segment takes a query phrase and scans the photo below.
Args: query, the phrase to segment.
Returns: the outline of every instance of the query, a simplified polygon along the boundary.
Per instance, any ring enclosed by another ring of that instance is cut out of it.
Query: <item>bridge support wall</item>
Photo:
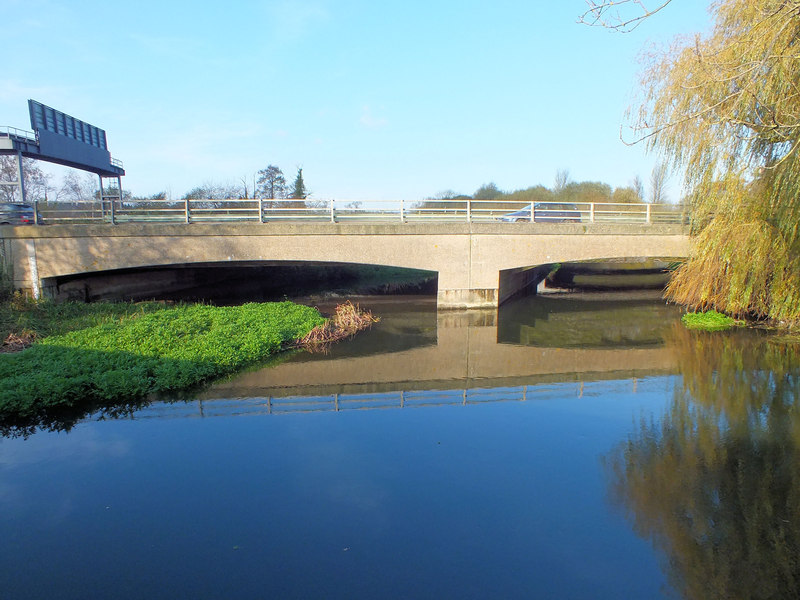
[[[200,263],[300,261],[372,264],[430,270],[438,273],[438,303],[440,308],[493,308],[542,274],[538,271],[528,272],[528,267],[564,262],[633,257],[684,257],[689,251],[689,237],[681,226],[516,223],[480,224],[294,224],[190,224],[64,225],[0,228],[13,273],[13,286],[35,293],[58,277],[119,269]]]
[[[498,296],[500,305],[518,296],[523,295],[534,289],[545,279],[554,266],[550,264],[540,265],[540,266],[506,270],[500,271],[499,276],[499,287]]]

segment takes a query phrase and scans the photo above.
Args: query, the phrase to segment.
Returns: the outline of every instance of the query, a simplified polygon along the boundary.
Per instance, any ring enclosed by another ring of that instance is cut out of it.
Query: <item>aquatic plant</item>
[[[0,420],[39,420],[42,414],[55,409],[109,402],[118,403],[146,398],[154,394],[182,390],[261,360],[290,344],[325,321],[316,309],[287,302],[222,307],[199,305],[180,305],[151,312],[132,313],[121,319],[108,321],[95,326],[45,338],[21,352],[0,355]]]
[[[728,316],[711,309],[710,311],[689,313],[684,314],[681,319],[685,326],[690,329],[697,329],[709,331],[718,331],[730,329],[741,324],[741,322]]]
[[[16,291],[7,301],[0,302],[0,338],[4,340],[11,334],[21,337],[26,330],[38,338],[67,333],[73,330],[86,328],[104,323],[115,322],[134,316],[172,308],[173,305],[162,302],[99,302],[95,303],[73,302],[62,302],[58,303],[48,300],[35,300]]]

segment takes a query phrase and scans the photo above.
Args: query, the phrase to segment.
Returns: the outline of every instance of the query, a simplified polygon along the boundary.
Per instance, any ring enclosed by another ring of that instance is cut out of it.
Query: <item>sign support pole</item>
[[[17,151],[18,175],[18,185],[20,192],[21,203],[25,204],[26,200],[26,193],[24,181],[23,158],[20,150]]]

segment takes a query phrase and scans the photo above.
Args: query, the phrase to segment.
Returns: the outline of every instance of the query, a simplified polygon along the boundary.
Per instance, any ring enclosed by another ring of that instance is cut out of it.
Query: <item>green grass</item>
[[[730,329],[734,327],[738,326],[742,323],[728,316],[713,310],[710,311],[684,314],[681,320],[687,328],[692,329],[710,331],[718,331]]]
[[[45,311],[75,311],[71,324],[98,322],[91,326],[44,338],[22,352],[0,355],[0,421],[43,422],[49,411],[137,401],[158,394],[186,389],[264,359],[280,350],[287,343],[302,337],[325,320],[316,309],[287,302],[222,307],[199,305],[161,306],[142,309],[133,305],[121,305],[110,312],[89,310],[79,317],[80,308],[43,307]],[[43,322],[43,327],[50,330],[69,328],[64,322],[58,326]]]
[[[172,307],[163,303],[153,302],[132,303],[124,302],[115,303],[107,302],[90,303],[38,301],[27,299],[20,295],[15,295],[10,301],[0,302],[0,335],[3,341],[11,333],[32,332],[39,338],[66,333],[73,330],[86,328],[105,323],[116,322],[129,317],[164,310]]]

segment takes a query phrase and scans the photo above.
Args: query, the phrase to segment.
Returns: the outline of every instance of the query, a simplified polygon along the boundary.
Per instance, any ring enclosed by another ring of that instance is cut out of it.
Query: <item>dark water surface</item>
[[[0,598],[793,598],[800,580],[800,421],[794,404],[800,390],[798,345],[755,332],[710,335],[687,332],[678,324],[679,312],[653,298],[629,299],[577,296],[524,299],[497,312],[437,313],[431,300],[362,300],[384,319],[373,329],[323,355],[298,354],[269,369],[255,370],[219,383],[188,401],[153,403],[126,419],[85,419],[67,433],[39,431],[27,438],[0,438]]]

